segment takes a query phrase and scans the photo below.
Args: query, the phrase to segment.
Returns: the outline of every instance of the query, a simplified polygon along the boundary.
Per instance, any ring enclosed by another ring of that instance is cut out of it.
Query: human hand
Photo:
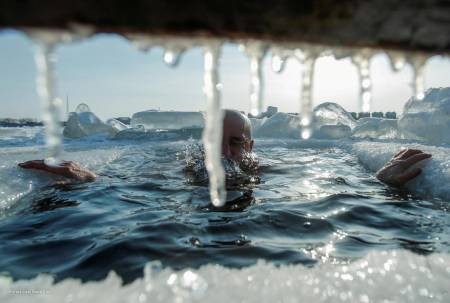
[[[405,149],[396,154],[389,162],[376,173],[376,177],[381,181],[389,185],[396,186],[401,186],[412,179],[416,177],[423,171],[419,168],[415,168],[411,169],[412,166],[421,161],[430,158],[432,154],[428,154],[416,149]]]
[[[33,160],[17,164],[19,167],[27,169],[35,169],[44,171],[63,176],[67,178],[74,179],[81,182],[91,182],[95,180],[96,176],[95,174],[87,169],[76,163],[71,161],[63,161],[58,165],[50,165],[46,164],[44,160]]]

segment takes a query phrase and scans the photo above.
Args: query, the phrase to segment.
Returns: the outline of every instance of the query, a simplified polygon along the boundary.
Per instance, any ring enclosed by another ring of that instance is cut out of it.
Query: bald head
[[[253,145],[252,135],[251,124],[250,120],[244,115],[238,111],[234,110],[227,110],[224,110],[223,127],[222,154],[227,157],[236,161],[239,163],[242,161],[244,154],[252,151]]]
[[[225,109],[224,112],[224,128],[232,126],[235,127],[239,126],[239,127],[244,135],[245,135],[247,139],[252,139],[252,131],[251,122],[247,116],[236,110]]]

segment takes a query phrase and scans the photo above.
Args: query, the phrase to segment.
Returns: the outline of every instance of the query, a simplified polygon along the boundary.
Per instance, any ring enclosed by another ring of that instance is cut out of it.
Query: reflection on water
[[[449,252],[450,236],[448,202],[423,200],[404,191],[387,188],[359,165],[356,157],[337,148],[303,149],[282,147],[257,141],[256,150],[260,163],[259,179],[229,189],[226,206],[217,209],[209,204],[209,193],[205,184],[194,182],[186,172],[186,140],[174,143],[160,142],[140,143],[116,160],[102,167],[98,181],[89,184],[56,186],[43,189],[23,198],[17,205],[16,211],[0,220],[0,268],[15,278],[30,278],[42,272],[53,273],[57,278],[76,277],[86,280],[103,279],[112,268],[128,282],[142,275],[144,264],[153,260],[160,260],[163,265],[178,269],[216,263],[231,267],[242,267],[255,264],[259,258],[277,264],[301,264],[312,266],[318,262],[347,263],[375,250],[404,248],[423,255],[436,251]]]

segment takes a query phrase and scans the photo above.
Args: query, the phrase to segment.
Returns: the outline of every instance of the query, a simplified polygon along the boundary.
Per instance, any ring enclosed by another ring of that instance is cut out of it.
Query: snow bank
[[[123,285],[120,278],[112,271],[104,281],[83,283],[74,279],[67,279],[56,284],[50,276],[41,275],[34,279],[14,282],[8,277],[0,277],[0,301],[6,303],[37,302],[154,302],[253,302],[257,303],[268,302],[413,302],[449,302],[450,298],[448,287],[450,272],[450,254],[434,254],[427,256],[417,255],[407,251],[392,251],[390,252],[373,252],[358,261],[345,265],[335,265],[328,263],[319,264],[309,269],[301,265],[289,266],[277,266],[260,262],[255,265],[241,269],[231,269],[216,265],[206,265],[197,270],[191,269],[176,271],[167,268],[163,270],[158,263],[148,263],[144,271],[144,277],[136,280],[131,284]]]

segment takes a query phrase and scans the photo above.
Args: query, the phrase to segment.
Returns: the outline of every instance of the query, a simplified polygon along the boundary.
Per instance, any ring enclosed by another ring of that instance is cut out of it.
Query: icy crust
[[[149,263],[145,268],[143,277],[127,285],[123,285],[119,277],[112,271],[103,281],[83,283],[74,279],[67,279],[56,284],[50,276],[40,275],[34,279],[13,282],[10,277],[0,277],[0,301],[5,303],[40,302],[196,302],[321,302],[448,302],[450,298],[448,287],[450,276],[450,254],[434,254],[427,256],[416,255],[407,251],[392,251],[390,252],[374,252],[359,260],[346,265],[336,265],[324,263],[308,268],[301,265],[279,267],[262,262],[242,269],[231,269],[216,265],[206,265],[197,270],[193,269],[175,271],[168,268],[162,269],[157,262]]]
[[[435,144],[444,143],[450,144],[450,87],[445,88],[433,88],[426,91],[425,96],[422,101],[414,97],[405,104],[404,111],[398,122],[400,137],[404,139],[408,139],[419,140]]]
[[[422,174],[405,185],[412,192],[427,196],[439,197],[443,199],[450,199],[450,148],[446,147],[440,147],[418,144],[410,144],[375,142],[359,142],[351,144],[350,151],[355,154],[363,165],[375,173],[378,170],[386,163],[402,148],[410,148],[419,149],[432,155],[431,159],[423,161],[416,165],[422,169]]]

